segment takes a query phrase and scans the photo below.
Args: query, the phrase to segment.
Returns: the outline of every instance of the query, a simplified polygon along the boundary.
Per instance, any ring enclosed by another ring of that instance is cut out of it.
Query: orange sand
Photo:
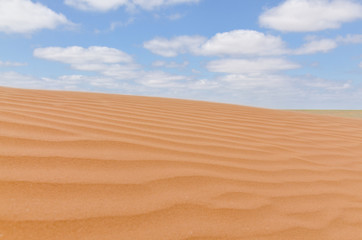
[[[295,111],[307,113],[311,113],[318,114],[335,116],[353,118],[362,118],[362,110],[292,110]]]
[[[203,239],[258,240],[362,240],[362,120],[324,116],[223,104],[169,99],[87,93],[26,90],[0,88],[0,240],[7,240],[139,240],[199,240]]]

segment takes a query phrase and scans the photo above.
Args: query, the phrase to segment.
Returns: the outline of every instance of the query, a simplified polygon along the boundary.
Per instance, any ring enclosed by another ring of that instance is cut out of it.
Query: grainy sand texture
[[[73,92],[27,90],[0,88],[0,240],[214,240],[218,239],[245,240],[362,240],[362,120],[214,103],[169,99]]]
[[[354,118],[362,118],[362,110],[292,110],[295,111],[309,113],[326,115],[343,117]]]

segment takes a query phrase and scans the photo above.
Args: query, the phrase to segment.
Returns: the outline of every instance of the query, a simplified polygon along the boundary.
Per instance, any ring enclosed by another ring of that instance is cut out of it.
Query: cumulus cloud
[[[74,65],[81,64],[96,64],[107,63],[132,62],[132,57],[129,55],[117,49],[113,48],[98,46],[92,46],[88,48],[84,48],[79,46],[63,47],[53,47],[39,48],[35,49],[33,53],[35,57],[66,63]]]
[[[337,47],[338,46],[336,41],[331,39],[322,39],[318,40],[313,40],[308,42],[298,49],[294,51],[295,54],[300,55],[307,54],[311,54],[320,52],[324,52],[325,53]]]
[[[303,85],[306,87],[316,88],[323,89],[329,91],[339,91],[348,89],[352,87],[351,83],[349,82],[341,82],[333,81],[315,77],[306,76],[298,79],[299,84]]]
[[[148,41],[143,44],[144,48],[145,48],[156,54],[166,57],[174,57],[182,53],[193,52],[197,52],[203,42],[204,43],[206,40],[206,38],[199,36],[179,36],[169,40],[165,38],[156,38],[152,40]]]
[[[104,12],[116,9],[123,6],[129,9],[132,9],[137,7],[146,10],[150,11],[156,8],[173,5],[180,4],[193,3],[197,3],[201,0],[101,0],[103,1],[97,0],[64,0],[65,4],[84,11],[100,11]]]
[[[189,62],[187,61],[185,61],[181,63],[173,62],[174,61],[170,62],[160,61],[156,61],[152,63],[152,66],[157,67],[175,68],[183,68],[189,65]]]
[[[172,14],[166,17],[168,18],[168,19],[173,21],[176,20],[180,19],[185,15],[183,15],[179,13],[174,13],[176,14]]]
[[[345,81],[335,81],[326,79],[318,78],[314,76],[302,76],[292,77],[284,74],[260,72],[258,73],[236,73],[226,74],[218,77],[218,80],[223,83],[223,85],[233,89],[248,90],[254,91],[263,89],[269,95],[273,95],[273,91],[276,89],[280,90],[283,89],[282,94],[290,93],[289,99],[297,97],[308,98],[307,96],[313,95],[320,96],[328,96],[333,93],[341,93],[341,96],[348,97],[347,91],[353,90],[351,82]]]
[[[201,79],[193,81],[191,83],[187,85],[187,89],[205,90],[220,89],[222,86],[219,81],[206,79]]]
[[[211,61],[205,67],[211,72],[225,73],[218,77],[218,80],[223,83],[234,89],[253,89],[268,88],[266,89],[275,88],[283,88],[289,85],[289,78],[286,76],[278,73],[278,72],[291,69],[299,68],[300,65],[281,58],[260,58],[256,59],[223,59]]]
[[[17,62],[5,61],[5,62],[0,60],[0,67],[16,67],[28,65],[25,63]]]
[[[196,52],[203,55],[275,55],[282,54],[286,52],[285,48],[285,44],[280,37],[275,36],[266,34],[252,30],[233,30],[235,31],[226,32],[217,34],[202,45],[200,49]]]
[[[55,79],[44,78],[47,80],[47,81],[57,85],[62,84],[66,89],[73,90],[82,90],[83,87],[84,89],[84,85],[88,85],[86,90],[91,90],[92,87],[98,88],[109,89],[113,89],[118,88],[120,84],[114,79],[101,76],[96,76],[74,75],[62,75]]]
[[[230,88],[237,89],[254,89],[258,88],[277,89],[284,88],[288,86],[288,77],[281,75],[275,74],[255,73],[249,74],[248,72],[243,74],[229,74],[219,77],[219,80],[225,84],[228,84]]]
[[[306,43],[297,49],[293,50],[289,50],[290,54],[302,55],[318,53],[326,53],[338,47],[338,45],[343,44],[355,44],[362,43],[362,34],[349,34],[343,37],[339,36],[333,39],[316,39],[315,37],[311,37]]]
[[[49,89],[66,90],[89,91],[98,91],[102,89],[108,90],[121,89],[123,90],[127,88],[125,84],[119,82],[115,79],[103,76],[96,76],[74,75],[63,75],[56,78],[52,78],[42,77],[38,78],[30,75],[27,75],[16,72],[0,72],[0,85],[3,86],[23,88],[36,89]]]
[[[301,32],[318,31],[326,29],[335,29],[340,27],[343,23],[350,22],[362,18],[362,5],[356,1],[352,0],[286,0],[278,6],[268,9],[259,17],[259,22],[261,26],[287,32]]]
[[[279,36],[275,36],[251,30],[235,30],[230,32],[218,33],[209,39],[201,36],[180,36],[169,39],[165,38],[158,38],[148,41],[143,44],[144,47],[154,53],[166,57],[173,57],[187,53],[200,56],[243,57],[267,56],[290,55],[302,55],[318,53],[326,53],[338,47],[339,44],[362,43],[362,34],[349,34],[344,37],[340,36],[333,39],[319,39],[314,36],[308,38],[305,44],[298,48],[294,49],[287,48],[285,43]]]
[[[144,43],[144,47],[154,53],[166,57],[174,57],[179,54],[190,53],[197,55],[208,55],[206,56],[216,55],[220,56],[227,55],[237,56],[246,55],[257,55],[261,56],[272,55],[278,55],[287,53],[285,46],[285,44],[280,37],[278,37],[251,30],[236,30],[228,32],[219,33],[207,40],[205,37],[197,36],[181,36],[170,39],[162,38],[156,38]]]
[[[121,27],[125,27],[131,24],[135,21],[135,18],[132,17],[127,20],[123,22],[121,21],[112,22],[110,25],[109,29],[110,31],[114,31],[116,28]]]
[[[128,81],[128,80],[136,82],[141,86],[156,87],[174,87],[179,86],[175,83],[187,78],[183,76],[170,74],[162,71],[144,71],[141,66],[134,62],[133,58],[129,55],[117,49],[98,46],[92,46],[88,48],[85,48],[77,46],[72,46],[70,47],[56,47],[38,48],[34,50],[33,56],[44,59],[69,64],[72,68],[77,70],[95,72],[101,75],[103,77],[90,78],[88,85],[101,84],[102,79],[106,79],[107,86],[102,85],[105,89],[108,86],[115,86],[118,80],[124,81]],[[73,77],[66,77],[67,82],[68,80],[79,81],[86,78],[81,75],[69,75]],[[170,63],[165,63],[165,66]],[[114,79],[111,82],[110,79]]]
[[[186,86],[179,82],[186,79],[186,77],[179,75],[174,75],[162,72],[161,70],[156,72],[141,72],[139,76],[131,82],[124,81],[120,81],[116,78],[106,76],[98,75],[93,76],[76,74],[68,75],[64,75],[54,78],[43,77],[39,78],[29,75],[22,74],[17,72],[0,72],[0,85],[2,86],[23,88],[36,89],[48,89],[86,91],[98,91],[103,90],[109,92],[137,93],[144,92],[150,92],[150,88],[154,89],[172,87],[184,87]]]
[[[341,36],[337,37],[336,41],[339,42],[344,43],[348,43],[346,44],[350,43],[355,44],[362,43],[362,34],[349,34],[344,37]]]
[[[38,48],[34,50],[33,55],[36,57],[48,60],[60,62],[71,65],[69,66],[74,69],[82,71],[89,71],[98,72],[106,76],[121,79],[130,79],[138,77],[138,71],[140,67],[135,63],[130,55],[114,48],[98,46],[92,46],[88,48],[85,48],[77,46],[72,46],[70,47],[56,47]]]
[[[11,71],[12,72],[0,72],[0,85],[3,86],[9,87],[28,88],[32,88],[30,89],[37,88],[43,88],[44,84],[42,80],[28,75],[26,75]]]
[[[104,65],[103,68],[98,69],[98,73],[99,72],[104,75],[110,77],[117,79],[125,80],[134,79],[138,78],[142,76],[142,72],[140,71],[140,67],[137,63],[134,63],[130,64],[118,64]]]
[[[315,39],[315,36],[310,39],[303,45],[300,48],[293,50],[290,51],[290,54],[303,55],[308,54],[312,54],[321,52],[322,53],[326,53],[338,47],[338,45],[343,44],[357,44],[362,43],[362,34],[349,34],[343,37],[339,36],[333,39]]]
[[[145,72],[138,80],[137,78],[137,82],[149,87],[181,87],[183,84],[179,82],[187,80],[187,77],[180,75],[174,75],[160,71],[154,71],[152,72]]]
[[[29,0],[0,0],[0,32],[11,33],[31,33],[43,29],[54,29],[61,25],[72,25],[72,23],[63,15],[59,13],[56,13],[50,9],[40,3],[35,3]]]
[[[78,9],[86,11],[107,11],[119,8],[121,6],[125,5],[130,1],[126,0],[101,0],[103,1],[95,0],[64,0],[65,4]]]
[[[188,4],[193,3],[197,3],[201,0],[132,0],[134,1],[129,1],[133,4],[144,9],[148,10],[152,10],[159,7],[166,6],[181,4]]]
[[[259,73],[274,72],[298,68],[300,67],[299,65],[286,60],[281,58],[262,58],[258,59],[222,59],[209,62],[206,66],[208,70],[212,72],[229,73],[237,74],[248,73],[248,74],[255,73]]]

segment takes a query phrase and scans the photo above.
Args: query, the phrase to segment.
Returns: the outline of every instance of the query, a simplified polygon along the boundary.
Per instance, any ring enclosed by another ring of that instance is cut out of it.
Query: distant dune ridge
[[[309,113],[313,113],[318,114],[335,116],[353,118],[362,118],[362,110],[292,110],[295,111]]]
[[[30,90],[0,88],[0,240],[129,240],[214,240],[218,239],[241,240],[362,240],[362,120],[300,113],[197,101],[90,93]]]

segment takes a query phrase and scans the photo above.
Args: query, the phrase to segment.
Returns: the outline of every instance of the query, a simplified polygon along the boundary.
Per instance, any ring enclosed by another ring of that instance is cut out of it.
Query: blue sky
[[[242,0],[60,0],[0,0],[0,86],[27,88],[86,91],[179,98],[212,101],[271,108],[308,109],[362,109],[362,1],[352,0]]]

